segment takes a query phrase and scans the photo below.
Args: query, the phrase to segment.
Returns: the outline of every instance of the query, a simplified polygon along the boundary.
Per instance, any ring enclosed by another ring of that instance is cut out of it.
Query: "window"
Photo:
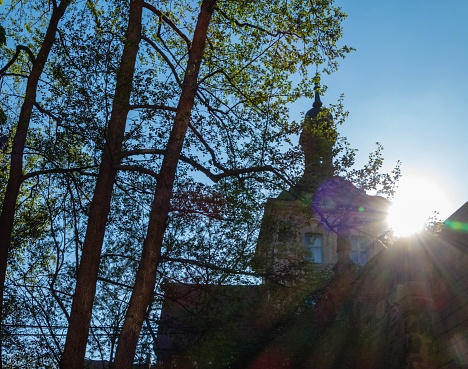
[[[305,245],[307,253],[306,260],[312,261],[316,263],[323,263],[323,238],[322,234],[316,233],[305,233]]]
[[[363,237],[357,236],[351,236],[350,238],[351,248],[350,257],[352,261],[356,264],[363,265],[367,263],[368,259],[368,251],[369,243],[367,239]]]

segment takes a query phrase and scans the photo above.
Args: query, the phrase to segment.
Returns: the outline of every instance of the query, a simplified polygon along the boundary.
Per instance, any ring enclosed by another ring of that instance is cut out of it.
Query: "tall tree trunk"
[[[70,2],[69,0],[63,0],[58,7],[54,7],[43,42],[35,59],[29,76],[27,82],[24,100],[21,108],[12,148],[9,176],[0,216],[0,322],[3,322],[3,310],[4,290],[8,256],[12,235],[17,199],[23,179],[23,155],[32,112],[36,100],[38,83],[46,62],[55,40],[58,24]],[[1,350],[3,343],[0,337],[0,368],[2,367]]]
[[[73,300],[65,346],[60,365],[63,369],[83,369],[87,342],[95,294],[102,247],[113,188],[117,172],[114,165],[119,161],[125,130],[137,54],[141,37],[142,0],[132,0],[130,4],[128,28],[125,35],[125,44],[117,77],[111,117],[108,124],[106,138],[96,186],[91,204],[88,222]]]
[[[180,155],[187,130],[198,86],[197,81],[205,47],[208,28],[217,0],[203,0],[196,27],[188,61],[176,114],[159,175],[154,199],[152,205],[146,238],[144,242],[142,254],[132,294],[122,330],[119,339],[113,369],[128,369],[132,368],[137,344],[140,332],[147,310],[152,298],[156,279],[156,272],[160,258],[163,239],[165,233],[172,194],[175,175]]]

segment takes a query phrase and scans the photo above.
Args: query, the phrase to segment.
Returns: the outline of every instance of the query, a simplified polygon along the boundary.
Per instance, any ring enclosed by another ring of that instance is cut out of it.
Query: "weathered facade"
[[[386,248],[380,240],[387,230],[386,217],[390,203],[381,197],[369,196],[348,182],[332,175],[331,148],[336,137],[331,131],[325,136],[315,137],[314,124],[328,124],[331,118],[327,113],[320,118],[321,104],[317,95],[314,107],[307,114],[300,142],[304,150],[306,167],[304,175],[297,186],[266,203],[254,264],[255,270],[264,277],[264,284],[257,286],[219,286],[167,284],[156,346],[161,368],[193,368],[197,367],[265,369],[286,368],[356,369],[397,368],[451,369],[468,368],[468,202],[446,221],[441,234],[424,233],[398,241]],[[333,276],[324,284],[316,283],[310,273],[332,272]]]
[[[378,196],[369,196],[348,181],[334,175],[333,158],[333,149],[337,136],[332,117],[322,106],[317,90],[313,107],[306,114],[299,142],[304,153],[305,167],[302,177],[295,186],[281,193],[278,198],[269,199],[266,204],[258,244],[255,263],[257,270],[263,274],[279,277],[284,276],[297,264],[304,260],[312,262],[320,266],[334,266],[338,269],[353,263],[363,265],[380,252],[384,247],[381,239],[388,229],[387,218],[390,201]]]
[[[353,264],[363,265],[385,248],[381,238],[385,235],[388,228],[386,219],[388,208],[390,204],[386,199],[376,196],[369,196],[359,190],[350,183],[338,177],[330,177],[316,192],[313,196],[304,196],[298,199],[284,199],[280,198],[270,199],[266,203],[264,215],[257,248],[255,264],[256,268],[260,273],[278,277],[290,270],[297,264],[304,260],[325,267]]]

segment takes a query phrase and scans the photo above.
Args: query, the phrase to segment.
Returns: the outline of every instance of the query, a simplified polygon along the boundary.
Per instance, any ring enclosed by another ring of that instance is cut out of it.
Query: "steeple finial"
[[[320,99],[320,86],[317,82],[314,87],[315,93],[315,99],[313,105],[314,108],[321,108],[323,104],[322,103]]]
[[[313,105],[313,107],[319,109],[322,107],[322,103],[320,99],[320,92],[321,88],[320,87],[321,77],[319,72],[318,71],[318,65],[316,65],[316,73],[313,79],[314,84],[315,98]]]

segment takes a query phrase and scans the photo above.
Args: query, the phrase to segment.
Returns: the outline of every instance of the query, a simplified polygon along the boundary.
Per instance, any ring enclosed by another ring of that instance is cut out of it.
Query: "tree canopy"
[[[0,220],[2,277],[2,360],[4,368],[21,362],[24,366],[83,368],[85,357],[116,361],[116,367],[129,367],[134,362],[144,362],[151,353],[161,299],[160,285],[164,279],[189,283],[250,283],[255,276],[249,265],[254,248],[264,199],[295,183],[303,168],[303,156],[296,143],[302,124],[290,120],[291,104],[301,97],[313,98],[317,70],[323,74],[336,72],[339,60],[352,50],[340,42],[345,14],[329,0],[228,1],[224,0],[183,1],[106,1],[36,0],[8,2],[0,19],[0,85],[2,90],[0,132],[7,140],[0,153],[2,216]],[[368,177],[366,172],[375,173],[381,166],[380,148],[363,172],[349,172],[366,189],[382,184],[381,177]],[[353,167],[353,152],[350,148],[340,160],[342,169]]]

